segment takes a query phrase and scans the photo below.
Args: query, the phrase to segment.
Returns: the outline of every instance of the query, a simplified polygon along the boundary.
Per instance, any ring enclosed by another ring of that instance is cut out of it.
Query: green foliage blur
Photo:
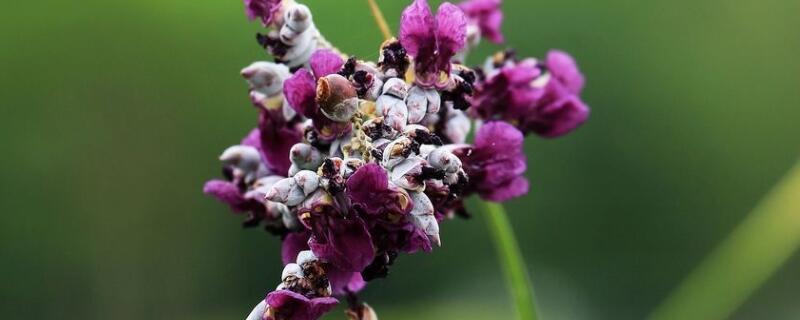
[[[281,269],[278,240],[258,229],[241,230],[241,218],[200,191],[205,180],[220,176],[217,156],[225,147],[238,141],[257,121],[239,70],[253,61],[269,59],[254,41],[260,24],[246,22],[241,0],[163,0],[71,1],[5,1],[0,4],[0,186],[0,313],[3,319],[240,319],[278,283]],[[505,0],[507,42],[523,56],[543,56],[549,48],[562,48],[575,56],[588,80],[584,98],[593,109],[589,122],[571,136],[555,140],[528,138],[530,195],[506,205],[531,271],[543,319],[640,319],[646,316],[689,271],[735,226],[800,155],[800,2],[793,0],[662,1]],[[372,282],[363,295],[383,319],[508,319],[513,313],[480,209],[473,200],[473,219],[449,221],[442,228],[443,246],[432,253],[400,257],[389,278]],[[381,38],[364,0],[306,0],[321,31],[342,50],[366,59],[375,59]],[[799,313],[800,258],[795,257],[737,312],[735,319],[797,319]],[[378,0],[395,31],[401,10],[410,1]],[[501,47],[486,44],[471,56],[473,64]],[[326,319],[343,319],[339,310]]]

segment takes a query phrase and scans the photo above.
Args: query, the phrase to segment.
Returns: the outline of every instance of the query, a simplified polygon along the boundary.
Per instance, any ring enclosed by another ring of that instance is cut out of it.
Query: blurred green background
[[[241,218],[200,192],[204,181],[221,175],[216,157],[225,147],[238,141],[257,121],[238,70],[253,61],[268,59],[253,39],[260,25],[245,21],[241,0],[209,1],[167,0],[65,1],[4,1],[0,6],[0,144],[2,151],[0,177],[0,313],[6,319],[241,319],[280,280],[279,241],[260,230],[241,230]],[[532,274],[544,319],[642,319],[736,225],[800,155],[800,2],[793,0],[663,1],[505,0],[507,42],[525,56],[542,56],[550,48],[566,49],[576,57],[589,82],[584,97],[593,109],[590,121],[576,133],[558,140],[528,139],[530,195],[507,205]],[[401,257],[388,279],[374,281],[362,295],[386,319],[504,319],[513,314],[479,207],[472,201],[473,220],[453,220],[442,227],[443,246],[432,253]],[[381,39],[364,0],[307,0],[323,33],[346,52],[374,60]],[[797,319],[799,315],[800,259],[796,256],[736,312],[735,319]],[[393,28],[408,1],[378,0]],[[498,48],[486,44],[472,56],[474,64]]]

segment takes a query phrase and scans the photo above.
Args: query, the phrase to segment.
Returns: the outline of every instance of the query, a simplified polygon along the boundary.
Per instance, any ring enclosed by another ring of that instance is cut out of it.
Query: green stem
[[[734,230],[678,287],[650,316],[650,320],[689,319],[713,320],[729,318],[746,299],[784,264],[800,246],[800,186],[800,163],[798,163],[755,209]]]
[[[506,281],[516,308],[517,319],[524,320],[533,320],[537,318],[532,286],[528,275],[527,269],[513,231],[503,207],[499,204],[487,201],[485,204],[487,211],[486,220],[497,251],[498,258],[501,263]]]

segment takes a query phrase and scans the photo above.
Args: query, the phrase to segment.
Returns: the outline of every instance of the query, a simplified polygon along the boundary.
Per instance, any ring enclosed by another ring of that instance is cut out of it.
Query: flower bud
[[[234,179],[243,178],[245,183],[250,184],[257,178],[264,167],[261,162],[261,156],[259,151],[255,147],[240,145],[236,145],[226,149],[219,158],[224,164],[233,166],[233,173]]]
[[[305,250],[299,252],[296,259],[296,263],[301,266],[311,262],[316,262],[318,259],[311,250]]]
[[[452,142],[456,144],[460,144],[465,143],[468,134],[471,128],[471,123],[469,119],[463,111],[459,110],[451,110],[445,125],[444,135]]]
[[[288,277],[289,278],[291,277],[298,278],[303,278],[304,276],[302,269],[299,264],[292,263],[288,263],[284,268],[282,272],[281,279],[281,281],[286,281]]]
[[[289,28],[299,33],[303,32],[311,27],[313,23],[312,15],[310,9],[306,5],[300,4],[294,4],[292,7],[285,11],[284,16],[284,26]]]
[[[441,241],[439,235],[439,226],[434,214],[434,208],[432,203],[428,196],[421,192],[408,192],[413,202],[413,207],[410,214],[413,220],[414,225],[424,231],[431,243],[437,246],[441,246]]]
[[[444,147],[440,147],[434,150],[429,153],[427,158],[428,162],[432,167],[443,170],[447,173],[454,173],[461,169],[462,165],[461,160],[456,156],[452,152],[451,148],[446,146]]]
[[[280,217],[283,224],[288,230],[299,230],[300,226],[299,222],[296,216],[285,204],[271,201],[267,201],[266,205],[269,212],[273,212]]]
[[[391,78],[386,80],[383,86],[383,95],[390,95],[404,101],[408,94],[408,87],[406,83],[402,79],[398,78]]]
[[[221,154],[219,158],[223,163],[232,165],[243,170],[248,172],[253,171],[257,171],[258,167],[261,163],[261,157],[259,151],[254,147],[242,145],[236,145],[228,148]]]
[[[344,77],[338,74],[330,74],[318,80],[316,96],[316,100],[325,116],[335,121],[344,122],[349,121],[358,110],[359,106],[359,102],[356,91],[351,82]]]
[[[348,319],[349,320],[379,320],[374,310],[370,306],[365,303],[360,304],[346,310],[345,313]]]
[[[285,178],[275,184],[265,196],[266,200],[282,203],[288,206],[294,206],[300,204],[306,197],[302,189],[293,178]]]
[[[301,169],[315,170],[321,165],[324,158],[321,152],[309,144],[301,143],[293,145],[290,151],[290,158],[291,162]]]
[[[441,98],[438,92],[432,89],[424,89],[418,86],[413,86],[409,91],[406,101],[409,111],[409,116],[408,123],[417,123],[421,122],[425,115],[435,113],[439,111],[441,103]]]
[[[251,96],[255,95],[261,100],[282,94],[284,80],[290,76],[289,70],[285,65],[262,61],[258,61],[251,64],[241,70],[241,74],[247,81],[251,90]]]
[[[293,178],[306,196],[309,195],[316,190],[319,186],[319,177],[316,172],[308,170],[302,170],[293,176]]]
[[[388,106],[388,108],[384,109],[384,123],[394,129],[398,131],[402,131],[408,122],[408,110],[406,105],[402,100],[396,99],[394,103]]]

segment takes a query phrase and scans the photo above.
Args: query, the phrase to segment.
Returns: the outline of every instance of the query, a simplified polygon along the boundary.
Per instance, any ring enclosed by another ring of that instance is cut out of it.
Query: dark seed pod
[[[316,102],[319,104],[323,114],[332,120],[342,122],[349,121],[358,109],[359,103],[356,90],[348,79],[339,74],[330,74],[318,80],[316,96]]]

